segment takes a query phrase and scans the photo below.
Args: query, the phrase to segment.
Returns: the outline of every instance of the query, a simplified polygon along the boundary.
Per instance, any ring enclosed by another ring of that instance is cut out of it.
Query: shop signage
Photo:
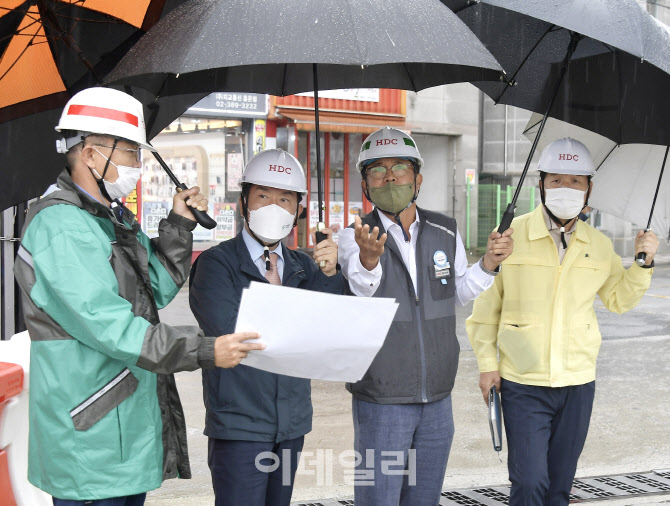
[[[144,231],[148,237],[158,237],[158,226],[161,219],[167,218],[169,211],[171,208],[171,202],[165,201],[149,202],[145,201],[143,204],[143,217]]]
[[[186,111],[186,115],[190,114],[215,117],[266,117],[268,113],[268,102],[267,95],[263,94],[234,92],[217,92],[209,95],[198,102]]]
[[[214,217],[217,223],[217,226],[215,230],[215,241],[223,241],[231,239],[236,235],[235,217],[236,211],[236,203],[216,203],[214,206]]]
[[[327,90],[319,91],[319,98],[325,98],[356,101],[379,102],[379,89],[375,88],[366,88],[362,89],[351,89]],[[302,93],[296,94],[298,96],[307,96],[312,97],[314,96],[313,92]]]

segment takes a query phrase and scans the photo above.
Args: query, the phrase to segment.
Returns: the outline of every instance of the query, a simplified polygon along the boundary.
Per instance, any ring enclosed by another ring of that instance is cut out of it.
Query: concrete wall
[[[466,83],[435,87],[415,93],[407,92],[407,123],[425,160],[424,183],[418,203],[425,208],[445,213],[456,218],[461,234],[465,241],[466,215],[466,186],[465,173],[466,169],[476,169],[478,164],[478,129],[480,110],[478,96],[479,92],[474,86]],[[476,238],[476,211],[477,207],[476,192],[472,192],[470,206],[472,219],[470,235]]]
[[[652,15],[667,25],[670,25],[670,0],[651,0],[647,1],[641,0],[637,1]]]
[[[482,132],[483,144],[482,162],[480,168],[482,175],[491,175],[499,177],[511,177],[520,175],[530,151],[531,142],[522,134],[530,117],[530,112],[510,106],[500,105],[495,105],[491,99],[481,93],[484,97],[482,102],[483,112]],[[505,137],[507,137],[507,149],[505,153]]]

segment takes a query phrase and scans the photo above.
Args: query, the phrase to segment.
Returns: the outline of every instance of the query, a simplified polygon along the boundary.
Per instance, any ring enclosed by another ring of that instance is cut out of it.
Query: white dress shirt
[[[267,271],[266,264],[263,254],[265,248],[249,234],[245,227],[242,231],[243,239],[253,262],[258,268],[261,275],[265,277]],[[275,253],[278,255],[277,264],[277,270],[280,280],[283,280],[283,274],[284,262],[281,241],[274,250],[270,250],[271,253]]]
[[[567,249],[564,249],[560,238],[560,226],[554,223],[548,214],[545,205],[542,209],[546,225],[550,235],[556,244],[559,259],[559,263],[562,263],[566,253]],[[566,243],[569,247],[572,235],[572,234],[576,228],[577,222],[580,218],[577,218],[570,229],[564,233]]]
[[[382,275],[381,261],[371,272],[364,268],[360,261],[360,250],[355,240],[355,231],[351,228],[341,229],[338,244],[338,261],[353,293],[360,296],[373,296],[380,283]],[[468,269],[466,252],[460,234],[456,231],[456,252],[454,262],[454,272],[457,300],[462,307],[492,285],[494,276],[485,273],[477,262]],[[410,226],[409,231],[411,238],[409,242],[405,241],[402,230],[398,224],[381,212],[379,214],[383,226],[390,237],[386,240],[395,240],[413,282],[415,293],[417,292],[416,259],[416,251],[417,229],[420,220],[417,210],[415,220]]]

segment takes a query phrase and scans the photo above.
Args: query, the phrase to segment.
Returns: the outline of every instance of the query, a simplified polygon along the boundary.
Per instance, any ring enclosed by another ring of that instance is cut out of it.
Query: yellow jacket
[[[625,270],[608,237],[587,224],[578,220],[563,261],[559,265],[557,248],[548,231],[540,204],[533,212],[516,218],[513,222],[514,251],[504,262],[500,273],[492,286],[475,300],[472,314],[466,321],[466,329],[482,372],[499,370],[502,378],[523,384],[556,387],[583,384],[594,380],[596,361],[601,341],[601,337],[594,309],[596,293],[609,311],[622,313],[635,307],[649,286],[653,269],[645,269],[634,264]]]

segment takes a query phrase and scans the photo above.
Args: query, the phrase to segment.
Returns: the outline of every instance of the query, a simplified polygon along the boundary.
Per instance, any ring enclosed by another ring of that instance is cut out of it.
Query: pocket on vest
[[[429,279],[428,281],[430,288],[430,297],[425,297],[423,301],[424,314],[426,319],[430,320],[447,317],[455,315],[455,280],[451,278],[447,280],[447,284],[442,284],[440,280],[434,279]]]

